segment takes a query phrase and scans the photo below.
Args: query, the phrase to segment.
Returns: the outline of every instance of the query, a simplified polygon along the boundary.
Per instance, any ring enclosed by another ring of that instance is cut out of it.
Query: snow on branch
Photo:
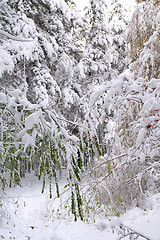
[[[32,39],[27,39],[16,37],[0,29],[0,35],[2,35],[6,37],[15,41],[26,42],[30,42],[34,40]]]
[[[90,129],[80,124],[76,123],[72,121],[69,121],[69,120],[58,117],[55,117],[59,120],[64,121],[73,125],[77,126],[81,128],[83,128],[87,130],[91,130]]]
[[[1,7],[6,3],[9,1],[7,0],[2,0],[0,3],[0,7]]]
[[[68,133],[61,125],[57,120],[57,118],[53,113],[48,110],[46,110],[44,111],[48,114],[49,118],[53,120],[59,128],[60,128],[61,132],[65,138],[67,140],[71,140],[73,142],[77,144],[77,142],[80,140],[75,136],[70,136]]]

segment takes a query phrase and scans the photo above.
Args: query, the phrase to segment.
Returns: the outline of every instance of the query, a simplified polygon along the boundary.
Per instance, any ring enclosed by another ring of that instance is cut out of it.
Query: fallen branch
[[[144,234],[137,231],[129,227],[124,225],[121,223],[117,224],[114,226],[113,224],[112,228],[113,234],[115,230],[118,234],[118,235],[122,235],[118,238],[118,240],[125,239],[127,237],[129,237],[129,239],[136,240],[140,237],[141,238],[145,239],[146,240],[154,240],[150,238]]]

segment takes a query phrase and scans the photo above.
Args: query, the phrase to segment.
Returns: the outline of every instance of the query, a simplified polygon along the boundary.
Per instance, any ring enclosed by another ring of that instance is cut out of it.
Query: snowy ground
[[[24,180],[22,187],[17,187],[7,190],[5,196],[0,197],[0,240],[4,239],[7,240],[11,239],[22,240],[73,240],[114,240],[119,239],[123,235],[118,235],[116,230],[113,234],[111,226],[119,226],[120,223],[144,235],[152,240],[160,240],[160,194],[156,194],[148,199],[148,205],[147,209],[140,209],[136,208],[129,211],[119,218],[114,217],[109,219],[99,219],[94,223],[87,224],[79,221],[75,222],[70,220],[58,219],[54,220],[49,213],[49,208],[51,201],[48,197],[48,191],[41,195],[41,182],[33,178],[31,179],[28,175]],[[143,240],[148,238],[139,237],[138,240]],[[130,239],[129,237],[125,237],[124,240]]]

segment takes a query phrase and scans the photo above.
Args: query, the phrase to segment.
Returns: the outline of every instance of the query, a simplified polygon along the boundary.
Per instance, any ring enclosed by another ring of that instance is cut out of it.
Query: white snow
[[[31,129],[35,126],[39,124],[40,118],[40,111],[37,111],[33,113],[28,116],[25,121],[25,129],[27,130]]]
[[[22,142],[24,145],[24,151],[26,151],[27,147],[30,146],[35,146],[35,140],[37,133],[37,132],[35,129],[32,134],[33,135],[29,135],[26,131],[25,135],[22,137]]]
[[[146,205],[141,208],[135,208],[127,212],[120,217],[109,217],[105,219],[96,218],[96,222],[85,223],[80,221],[74,222],[70,216],[68,219],[63,219],[63,215],[56,219],[53,218],[50,206],[52,205],[52,209],[56,209],[61,201],[57,201],[53,202],[53,199],[49,199],[49,187],[47,186],[44,193],[41,193],[42,181],[37,180],[33,175],[27,174],[26,178],[24,179],[21,187],[17,186],[11,189],[6,190],[6,194],[4,195],[0,192],[0,239],[33,240],[82,240],[115,240],[119,239],[116,230],[113,234],[112,229],[117,228],[119,225],[128,227],[146,236],[152,240],[160,240],[160,193],[146,199]],[[61,189],[64,183],[62,179],[60,185]],[[130,239],[126,237],[125,240]],[[143,239],[142,237],[137,239]]]
[[[142,142],[142,140],[143,142],[146,134],[146,129],[144,128],[142,128],[139,133],[137,137],[136,144],[138,147]]]
[[[14,67],[14,63],[11,56],[6,52],[8,51],[6,51],[1,48],[0,49],[0,56],[2,56],[3,56],[3,58],[1,57],[0,60],[0,77],[2,77],[2,74],[6,71],[9,73],[13,71]]]

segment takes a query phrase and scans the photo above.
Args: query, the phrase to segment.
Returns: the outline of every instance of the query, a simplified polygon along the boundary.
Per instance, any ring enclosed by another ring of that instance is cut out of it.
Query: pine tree
[[[90,1],[90,7],[87,11],[85,18],[89,20],[87,21],[88,27],[88,29],[86,29],[85,40],[86,41],[85,45],[85,49],[83,53],[83,57],[80,62],[79,65],[79,71],[81,75],[83,80],[82,84],[86,85],[91,86],[91,84],[99,84],[106,80],[109,80],[111,77],[110,64],[110,60],[109,53],[110,45],[108,29],[108,20],[106,12],[107,5],[103,2],[105,1],[98,1],[94,0],[96,1]]]
[[[111,54],[112,58],[111,63],[111,68],[114,69],[115,73],[115,75],[117,75],[121,73],[127,68],[126,59],[126,31],[128,23],[128,15],[127,11],[121,3],[117,0],[113,0],[111,4],[111,9],[109,13],[109,21],[110,31],[111,37],[110,35],[111,43]]]
[[[33,103],[38,103],[47,104],[54,107],[55,110],[60,112],[69,120],[74,120],[75,118],[71,112],[75,113],[74,108],[78,109],[77,105],[79,98],[78,88],[73,78],[74,67],[77,63],[80,53],[79,47],[77,43],[76,29],[83,24],[82,23],[80,16],[74,9],[69,7],[70,1],[57,0],[54,3],[50,1],[22,1],[24,3],[12,1],[4,5],[1,11],[3,17],[2,22],[4,31],[5,30],[16,37],[16,35],[27,38],[33,38],[31,42],[25,44],[18,42],[12,46],[12,42],[3,43],[3,49],[14,52],[15,61],[10,60],[12,71],[14,63],[14,77],[10,74],[5,73],[5,81],[0,85],[6,87],[15,87],[21,85],[21,84],[27,88],[27,99]],[[11,16],[7,16],[7,11],[9,12]]]
[[[5,3],[0,10],[0,23],[3,30],[1,40],[0,54],[4,56],[1,60],[0,73],[0,130],[0,179],[3,189],[6,185],[10,186],[21,183],[21,177],[24,176],[26,171],[34,170],[38,178],[43,178],[44,183],[42,191],[44,191],[45,179],[48,174],[50,185],[50,196],[52,196],[51,189],[52,179],[54,179],[57,187],[57,195],[59,196],[57,173],[63,167],[67,168],[72,176],[69,180],[74,192],[74,180],[78,178],[81,171],[77,164],[77,153],[79,146],[77,137],[70,135],[67,131],[67,127],[66,120],[62,114],[66,115],[68,105],[62,105],[62,101],[67,99],[67,103],[72,103],[72,98],[77,94],[73,91],[72,72],[75,61],[74,57],[78,55],[79,50],[76,42],[74,38],[73,28],[80,24],[79,16],[74,10],[70,8],[64,0],[56,1],[36,1],[32,0],[26,1],[11,1]],[[80,200],[79,189],[76,185],[75,196]],[[68,88],[70,92],[65,95],[65,88]],[[78,211],[80,215],[81,208],[81,204],[79,203]],[[5,177],[7,172],[9,175],[9,179]]]

